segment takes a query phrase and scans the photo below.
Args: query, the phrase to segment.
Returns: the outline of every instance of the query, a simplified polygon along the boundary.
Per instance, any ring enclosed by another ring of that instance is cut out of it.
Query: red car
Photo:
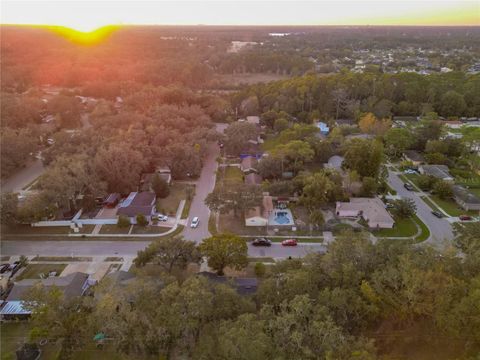
[[[472,220],[471,216],[467,215],[460,215],[459,218],[461,221],[465,221]]]
[[[281,242],[282,246],[297,246],[297,240],[295,239],[287,239]]]

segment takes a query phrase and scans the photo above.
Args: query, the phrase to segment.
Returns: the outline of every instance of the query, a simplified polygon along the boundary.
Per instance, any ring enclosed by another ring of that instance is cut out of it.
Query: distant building
[[[454,198],[457,204],[467,211],[474,210],[480,210],[480,198],[465,188],[459,185],[455,185],[451,188],[453,189]]]
[[[258,116],[247,116],[246,118],[246,122],[252,124],[256,125],[260,125],[260,117]]]
[[[414,166],[418,166],[424,163],[425,161],[423,155],[416,151],[412,150],[406,150],[403,155],[404,159],[411,162]]]
[[[452,182],[454,181],[454,177],[449,173],[449,169],[448,166],[444,165],[422,165],[418,168],[420,173],[425,175],[429,175],[447,182]]]
[[[144,215],[149,222],[152,216],[156,211],[156,196],[154,192],[144,191],[146,192],[134,192],[130,193],[128,197],[120,204],[116,215],[123,215],[129,217],[132,224],[136,224],[136,216],[140,214]]]
[[[385,208],[383,202],[378,198],[351,198],[349,202],[336,202],[336,215],[339,217],[355,217],[353,218],[362,217],[368,224],[369,228],[373,229],[378,228],[393,228],[394,224],[394,220]]]

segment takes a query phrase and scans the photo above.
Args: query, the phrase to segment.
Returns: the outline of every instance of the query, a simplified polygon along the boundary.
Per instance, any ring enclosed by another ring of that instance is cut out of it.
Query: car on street
[[[297,246],[297,240],[295,239],[287,239],[281,242],[282,246]]]
[[[432,214],[438,218],[443,218],[443,214],[441,212],[437,211],[432,211]]]
[[[461,221],[467,221],[472,220],[472,217],[468,215],[460,215],[459,218]]]
[[[408,169],[404,170],[404,173],[407,174],[415,174],[418,172],[416,171],[411,169]]]
[[[252,241],[252,245],[255,246],[271,246],[272,244],[272,242],[268,239],[263,237],[261,238],[256,238]]]
[[[191,222],[191,223],[190,227],[193,228],[197,228],[199,223],[199,219],[198,217],[194,217]]]
[[[414,187],[409,183],[405,183],[404,185],[405,189],[410,190],[408,191],[413,191],[414,189]]]

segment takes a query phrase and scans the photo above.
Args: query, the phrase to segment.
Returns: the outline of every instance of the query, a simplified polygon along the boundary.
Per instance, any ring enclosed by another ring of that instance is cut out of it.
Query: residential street
[[[438,246],[445,245],[445,241],[450,242],[454,237],[451,224],[444,218],[440,219],[431,214],[432,210],[420,197],[417,192],[409,191],[404,188],[404,183],[394,172],[389,170],[388,182],[391,187],[396,190],[398,195],[402,197],[413,199],[417,207],[417,215],[425,224],[429,228],[431,236],[427,241],[433,245]]]
[[[80,256],[136,256],[137,252],[145,248],[151,241],[79,241],[75,240],[69,241],[39,241],[22,240],[18,241],[1,241],[1,254],[5,256],[17,256],[21,255],[32,256],[38,255],[43,256],[72,256],[76,257]],[[296,247],[284,247],[279,244],[274,244],[270,247],[254,247],[249,245],[249,250],[248,252],[250,257],[271,257],[275,258],[302,257],[311,252],[319,251],[324,252],[326,248],[320,244],[313,243],[311,244],[301,244]]]
[[[215,184],[216,172],[218,165],[216,160],[220,153],[220,149],[216,143],[214,143],[209,146],[208,153],[205,159],[200,177],[197,182],[196,185],[195,195],[191,205],[188,219],[184,230],[182,233],[185,239],[200,243],[203,239],[208,237],[211,235],[208,229],[208,222],[210,214],[210,210],[205,204],[204,200],[209,193],[213,191]],[[198,228],[191,228],[190,225],[192,219],[197,216],[200,220]],[[227,126],[227,124],[216,124],[216,130],[222,133]]]
[[[35,160],[9,178],[2,181],[1,188],[1,192],[18,192],[31,183],[43,173],[45,169],[41,160],[35,158]]]

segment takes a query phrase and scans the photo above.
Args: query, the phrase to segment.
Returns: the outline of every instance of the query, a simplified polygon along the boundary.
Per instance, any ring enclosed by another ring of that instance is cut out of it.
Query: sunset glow
[[[2,1],[2,14],[1,23],[6,24],[26,24],[62,26],[85,32],[89,32],[107,25],[149,25],[153,24],[178,25],[196,25],[200,24],[211,25],[480,25],[480,6],[478,1],[351,1],[230,1],[134,1],[77,1],[73,0],[55,1],[40,1]]]

